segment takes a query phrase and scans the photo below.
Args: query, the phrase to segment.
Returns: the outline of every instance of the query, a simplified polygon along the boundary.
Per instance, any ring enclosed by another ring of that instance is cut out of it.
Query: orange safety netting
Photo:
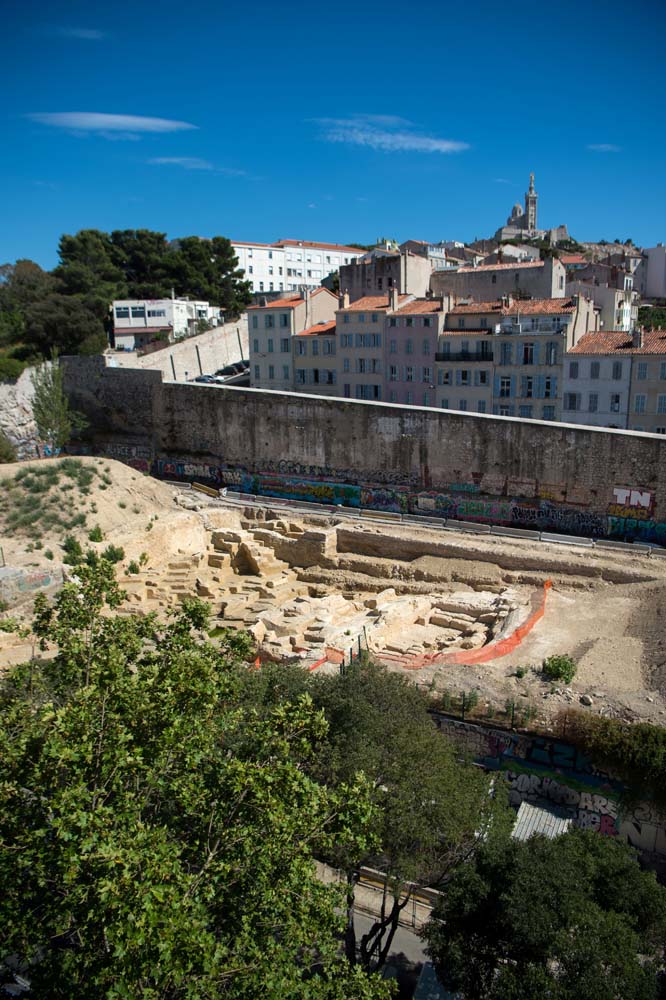
[[[552,588],[552,581],[546,580],[541,591],[533,593],[530,603],[532,609],[529,617],[508,636],[474,650],[457,650],[447,653],[436,653],[420,655],[395,654],[383,652],[377,654],[377,658],[384,662],[399,665],[406,669],[417,670],[427,666],[436,666],[452,664],[474,664],[487,662],[507,655],[515,650],[544,615],[548,591]],[[343,664],[346,653],[333,647],[326,647],[325,654],[315,662],[309,665],[308,670],[312,672],[325,663]]]

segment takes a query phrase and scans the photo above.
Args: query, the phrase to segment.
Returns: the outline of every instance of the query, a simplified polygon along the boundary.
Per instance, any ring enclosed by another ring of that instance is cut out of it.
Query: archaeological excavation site
[[[217,498],[149,478],[120,463],[99,459],[83,459],[92,477],[81,500],[91,514],[71,533],[101,553],[110,540],[123,547],[117,575],[127,598],[120,613],[166,615],[186,597],[199,597],[210,603],[213,627],[245,629],[254,639],[253,663],[289,663],[296,669],[331,673],[363,654],[436,693],[472,693],[481,706],[504,705],[508,699],[546,715],[569,703],[588,705],[601,714],[666,722],[666,650],[659,625],[666,607],[666,561],[645,554],[493,536],[325,511],[289,509],[265,499],[250,503],[236,497]],[[12,567],[0,581],[11,606],[28,618],[35,592],[54,590],[71,574],[61,536],[51,527],[35,548],[33,523],[27,531],[4,532],[5,556]],[[569,687],[549,685],[539,670],[545,657],[569,654],[578,666],[575,680]],[[18,662],[28,651],[16,636],[0,636],[0,663]],[[87,530],[97,522],[99,534]]]

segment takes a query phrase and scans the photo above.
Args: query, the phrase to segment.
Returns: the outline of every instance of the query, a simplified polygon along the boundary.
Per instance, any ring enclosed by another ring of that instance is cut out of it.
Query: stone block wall
[[[91,423],[83,446],[119,459],[164,478],[201,481],[263,496],[392,511],[605,538],[625,539],[666,544],[666,439],[653,435],[552,423],[259,390],[162,383],[161,373],[105,369],[99,359],[66,359],[66,384],[74,406],[84,412]]]

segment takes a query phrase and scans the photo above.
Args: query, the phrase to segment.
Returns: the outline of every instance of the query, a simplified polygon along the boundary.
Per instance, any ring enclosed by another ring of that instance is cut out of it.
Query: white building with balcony
[[[185,297],[174,298],[156,299],[115,300],[112,304],[113,328],[113,336],[116,349],[132,351],[152,341],[165,337],[171,341],[196,332],[199,323],[205,322],[213,328],[223,322],[223,316],[219,307],[210,305],[207,301],[191,300]]]

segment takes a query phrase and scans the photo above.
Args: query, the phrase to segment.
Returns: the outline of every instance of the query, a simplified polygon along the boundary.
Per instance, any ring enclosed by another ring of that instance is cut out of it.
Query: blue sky
[[[152,228],[174,236],[215,235],[268,242],[280,238],[372,242],[378,237],[469,240],[492,234],[524,194],[530,170],[536,172],[540,226],[566,223],[578,239],[628,238],[648,246],[666,238],[666,145],[663,56],[666,4],[661,0],[577,0],[546,4],[482,0],[460,4],[428,2],[253,3],[223,0],[96,1],[6,0],[3,6],[2,116],[6,142],[0,162],[4,198],[0,222],[0,262],[28,256],[48,268],[56,264],[58,236],[84,228]]]

